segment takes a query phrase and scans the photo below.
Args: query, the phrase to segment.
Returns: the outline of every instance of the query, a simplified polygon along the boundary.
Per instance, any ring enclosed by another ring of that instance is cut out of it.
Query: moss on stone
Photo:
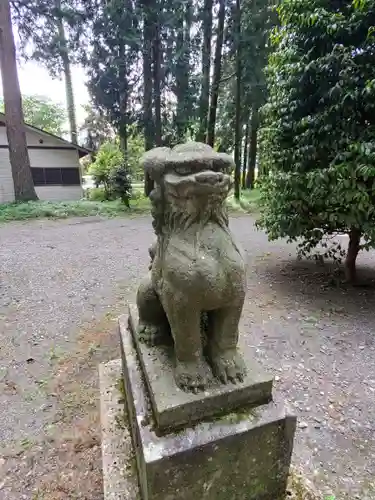
[[[115,417],[116,425],[121,429],[126,429],[128,425],[128,419],[125,411],[120,411]]]
[[[218,422],[229,423],[235,424],[245,420],[254,421],[257,417],[256,408],[242,408],[240,409],[227,414],[225,414],[213,419]]]
[[[253,421],[258,417],[257,411],[254,405],[249,406],[241,407],[229,413],[225,412],[226,411],[219,412],[215,415],[202,420],[204,422],[216,422],[226,424],[235,424],[246,420]]]
[[[307,480],[301,473],[295,470],[291,470],[288,483],[288,488],[287,492],[286,499],[293,500],[321,500],[321,497],[319,497]]]
[[[117,381],[116,386],[116,388],[120,394],[121,396],[121,401],[118,402],[120,403],[125,402],[125,398],[126,392],[125,387],[124,380],[122,377]]]

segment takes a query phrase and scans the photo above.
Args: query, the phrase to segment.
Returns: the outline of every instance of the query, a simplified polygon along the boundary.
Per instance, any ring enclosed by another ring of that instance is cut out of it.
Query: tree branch
[[[220,79],[219,84],[221,84],[225,82],[230,80],[231,79],[236,76],[236,72],[233,72],[233,73]]]

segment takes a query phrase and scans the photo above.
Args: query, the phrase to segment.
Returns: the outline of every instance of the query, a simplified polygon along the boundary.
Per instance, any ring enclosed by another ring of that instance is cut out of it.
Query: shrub
[[[320,243],[326,256],[340,258],[343,252],[338,241],[332,237],[338,234],[348,234],[349,242],[346,258],[346,274],[349,281],[355,281],[355,264],[359,250],[375,247],[375,85],[374,45],[375,5],[373,0],[360,0],[341,2],[324,2],[317,0],[283,0],[278,7],[281,25],[273,34],[272,39],[275,49],[269,60],[268,73],[269,100],[263,111],[264,120],[261,136],[261,159],[263,167],[270,174],[262,179],[262,202],[263,208],[260,225],[267,230],[270,239],[285,237],[299,242],[300,255],[310,254]]]
[[[111,187],[110,178],[113,171],[122,164],[124,160],[123,155],[117,143],[115,142],[108,141],[101,146],[96,156],[95,160],[90,167],[89,172],[92,176],[97,188],[103,185],[107,199],[111,199]]]
[[[88,191],[88,197],[87,195],[88,200],[93,201],[98,201],[102,202],[107,200],[107,194],[104,188],[93,188],[89,190]]]
[[[132,184],[132,188],[131,199],[134,200],[139,200],[143,198],[144,198],[144,192],[138,188],[134,187],[134,184]]]
[[[119,197],[124,204],[130,209],[129,201],[131,197],[132,190],[131,177],[129,171],[124,161],[120,165],[112,169],[109,179],[109,183],[111,191],[115,197]]]

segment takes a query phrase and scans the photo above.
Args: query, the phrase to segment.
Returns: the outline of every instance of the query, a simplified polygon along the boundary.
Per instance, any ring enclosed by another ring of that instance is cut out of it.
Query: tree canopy
[[[53,77],[63,78],[65,83],[66,102],[72,143],[77,142],[78,138],[71,65],[82,61],[86,46],[88,24],[95,1],[87,0],[83,2],[76,0],[10,0],[12,8],[14,22],[17,27],[19,47],[21,56],[26,60],[32,59],[43,65]]]
[[[245,128],[249,129],[252,107],[259,107],[265,92],[263,69],[266,63],[266,45],[271,19],[268,2],[262,3],[252,0],[243,4],[240,20],[239,40],[232,33],[236,15],[236,0],[188,0],[181,2],[174,0],[126,0],[126,7],[118,0],[103,2],[98,0],[96,6],[86,18],[87,43],[81,51],[81,60],[87,69],[89,90],[94,107],[104,119],[109,121],[119,134],[122,148],[127,158],[127,145],[134,126],[145,135],[145,149],[158,145],[170,146],[189,137],[206,140],[216,146],[231,152],[237,143],[237,151],[248,151],[250,137],[254,137],[252,151],[256,157],[256,133],[245,135]],[[236,48],[241,45],[241,62],[246,80],[242,83],[241,75],[237,79],[240,83],[238,101],[246,105],[234,106],[233,78],[238,70],[236,63]],[[237,155],[238,163],[246,164],[247,153]],[[237,141],[234,139],[233,123],[237,123]]]
[[[25,122],[31,125],[53,134],[61,136],[65,133],[64,126],[67,118],[65,108],[60,104],[55,102],[44,96],[31,95],[27,96],[22,96],[22,105]],[[4,110],[4,101],[0,98],[0,109]]]
[[[121,139],[121,146],[127,158],[127,143],[134,130],[144,133],[144,145],[146,149],[159,145],[171,146],[188,138],[200,139],[230,153],[236,150],[237,170],[246,168],[248,152],[252,150],[252,157],[256,157],[256,136],[257,128],[251,118],[259,100],[255,98],[255,89],[262,87],[263,71],[266,61],[265,50],[270,21],[269,1],[249,0],[241,3],[235,0],[116,0],[10,0],[19,38],[22,57],[42,63],[51,74],[65,79],[68,115],[73,141],[77,138],[74,108],[74,91],[71,75],[71,65],[77,63],[84,65],[88,78],[88,86],[93,109],[88,121],[95,115],[110,124]],[[238,75],[237,107],[234,103],[234,85],[238,68],[242,68],[242,75]],[[97,139],[88,135],[88,140],[99,145],[103,142],[96,130]],[[241,24],[234,29],[237,17]],[[236,176],[237,192],[240,179]]]
[[[266,229],[270,238],[287,237],[291,240],[302,238],[299,248],[302,253],[308,253],[321,242],[330,257],[341,247],[329,244],[329,238],[337,233],[348,234],[350,239],[346,262],[347,278],[355,279],[355,262],[359,249],[373,247],[375,243],[375,64],[375,41],[374,37],[375,3],[367,0],[325,2],[321,0],[284,0],[278,8],[281,26],[274,31],[272,39],[274,48],[268,67],[269,100],[264,109],[264,123],[262,131],[262,161],[268,173],[263,182],[263,197],[264,207],[260,225]]]
[[[132,0],[127,0],[126,6],[122,0],[113,0],[109,2],[103,2],[98,9],[94,17],[92,27],[92,50],[87,59],[88,77],[88,87],[96,108],[109,119],[118,132],[124,152],[127,148],[127,128],[130,122],[130,115],[132,91],[139,80],[136,70],[140,36],[138,23],[135,10],[136,6]]]
[[[84,122],[79,130],[84,136],[84,141],[87,148],[96,152],[103,143],[110,139],[114,139],[116,134],[114,128],[107,118],[105,113],[91,104],[88,104],[83,107],[86,114]]]

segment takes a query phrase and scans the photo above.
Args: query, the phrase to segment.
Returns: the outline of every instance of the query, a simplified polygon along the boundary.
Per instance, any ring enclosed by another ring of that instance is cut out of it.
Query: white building
[[[43,131],[35,127],[25,124],[28,149],[33,179],[36,191],[40,200],[57,201],[80,200],[83,195],[82,183],[79,159],[92,152],[84,148],[69,142],[52,134]],[[14,187],[10,163],[4,113],[0,113],[0,203],[14,202]]]

